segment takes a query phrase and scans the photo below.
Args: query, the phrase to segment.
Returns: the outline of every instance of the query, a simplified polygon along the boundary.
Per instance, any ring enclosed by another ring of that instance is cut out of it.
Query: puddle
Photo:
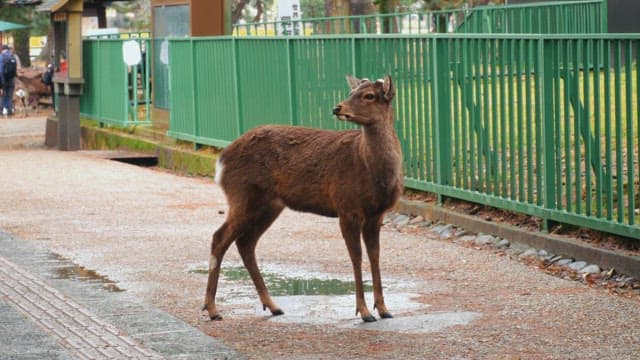
[[[289,277],[279,273],[260,271],[269,290],[269,293],[273,296],[301,296],[324,295],[345,295],[355,293],[355,283],[350,281],[345,281],[337,279],[308,278],[302,277]],[[221,276],[228,281],[248,281],[252,284],[249,273],[244,267],[223,267],[221,271]],[[208,274],[208,270],[199,268],[187,271],[190,273]],[[372,285],[364,283],[364,292],[372,291]]]
[[[55,268],[53,271],[54,278],[59,279],[68,279],[78,281],[85,281],[89,282],[100,283],[103,289],[110,292],[122,292],[124,289],[119,288],[115,282],[91,269],[87,269],[74,263],[69,259],[63,256],[56,254],[50,254],[50,261],[59,263],[60,267]]]
[[[481,318],[481,313],[462,311],[458,310],[433,312],[429,311],[430,305],[418,299],[424,299],[426,295],[442,291],[443,285],[434,281],[413,281],[389,277],[384,278],[385,303],[395,318],[382,320],[372,323],[364,323],[359,316],[355,315],[355,287],[353,281],[348,281],[349,277],[319,272],[308,272],[299,268],[267,264],[262,274],[275,303],[284,311],[284,315],[272,317],[260,303],[249,275],[244,267],[235,265],[222,268],[217,299],[222,308],[223,316],[254,316],[263,317],[271,322],[321,325],[325,325],[369,331],[384,331],[400,333],[422,334],[442,331],[453,326],[465,326]],[[369,281],[365,286],[365,298],[374,316],[378,317],[377,312],[372,308],[373,300],[372,287]],[[201,264],[187,271],[196,274],[208,275],[208,269]]]

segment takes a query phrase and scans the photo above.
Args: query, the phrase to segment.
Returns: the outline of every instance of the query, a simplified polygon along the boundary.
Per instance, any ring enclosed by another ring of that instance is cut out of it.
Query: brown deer
[[[356,292],[356,312],[366,322],[377,321],[368,309],[364,296],[361,266],[362,259],[361,234],[370,260],[374,293],[374,306],[381,318],[392,318],[384,302],[379,265],[379,234],[384,213],[394,206],[403,189],[401,166],[402,158],[399,142],[394,127],[394,115],[391,103],[396,91],[390,77],[373,82],[347,76],[351,91],[348,98],[337,105],[332,111],[339,119],[350,121],[361,126],[358,130],[332,131],[290,126],[263,126],[250,130],[223,150],[217,163],[216,181],[221,185],[227,198],[229,208],[226,221],[213,235],[207,288],[204,307],[213,321],[223,319],[214,305],[222,259],[230,244],[235,241],[240,255],[254,283],[264,308],[268,308],[274,316],[284,313],[271,299],[256,262],[255,251],[257,241],[286,207],[299,211],[339,218],[340,228],[350,256],[354,272]]]

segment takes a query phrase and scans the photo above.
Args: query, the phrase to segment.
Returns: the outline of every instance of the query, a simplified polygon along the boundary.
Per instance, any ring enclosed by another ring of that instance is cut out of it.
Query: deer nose
[[[340,106],[342,105],[336,105],[336,107],[334,107],[333,112],[334,115],[338,115],[340,112],[342,107]]]

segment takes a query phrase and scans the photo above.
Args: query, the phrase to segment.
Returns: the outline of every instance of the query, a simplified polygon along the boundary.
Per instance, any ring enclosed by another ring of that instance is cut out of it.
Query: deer
[[[264,310],[268,308],[273,316],[285,314],[271,298],[257,264],[255,250],[259,239],[286,207],[298,212],[307,212],[329,217],[337,217],[353,268],[355,282],[356,313],[365,322],[377,321],[366,305],[363,288],[361,238],[365,245],[370,264],[374,297],[374,307],[382,320],[393,317],[385,305],[379,263],[380,253],[379,236],[385,213],[394,206],[403,190],[402,155],[394,124],[393,100],[396,90],[390,76],[373,82],[348,75],[350,93],[347,98],[336,105],[332,112],[338,119],[360,125],[356,129],[337,131],[285,125],[265,125],[250,130],[238,138],[222,151],[217,161],[214,181],[220,185],[227,199],[228,209],[226,220],[213,235],[203,311],[207,311],[211,320],[222,320],[215,303],[219,275],[223,256],[231,244],[235,241],[239,254],[255,286]]]

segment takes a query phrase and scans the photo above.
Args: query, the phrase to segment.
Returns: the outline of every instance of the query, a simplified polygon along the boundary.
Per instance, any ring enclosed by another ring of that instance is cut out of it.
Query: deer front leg
[[[347,247],[351,260],[353,268],[356,291],[356,316],[359,312],[364,322],[372,322],[376,321],[375,317],[368,310],[364,296],[363,284],[361,267],[362,259],[362,251],[360,241],[361,222],[347,219],[340,217],[340,223],[341,231]]]
[[[369,259],[371,266],[373,284],[374,294],[374,309],[377,309],[378,313],[381,318],[393,318],[392,314],[388,311],[384,302],[381,277],[379,263],[379,256],[380,252],[379,241],[379,235],[381,224],[381,217],[374,217],[376,218],[371,218],[366,221],[363,230],[363,238],[366,246]]]

